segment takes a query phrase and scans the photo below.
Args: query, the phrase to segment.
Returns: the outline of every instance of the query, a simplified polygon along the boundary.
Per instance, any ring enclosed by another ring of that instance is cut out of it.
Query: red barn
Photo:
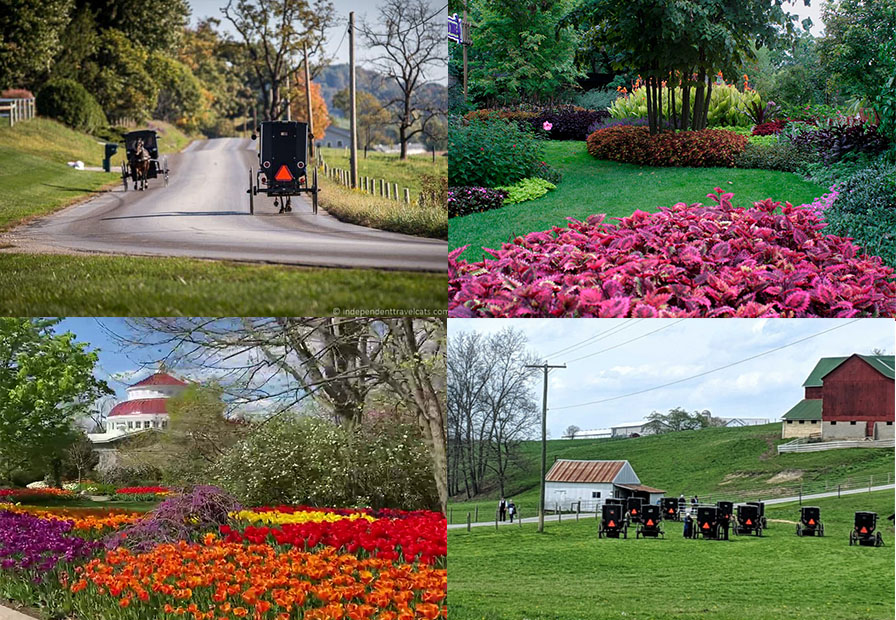
[[[821,358],[804,383],[805,398],[783,416],[784,421],[782,435],[786,438],[821,434],[823,439],[888,439],[894,437],[894,411],[896,407],[896,393],[894,389],[894,356],[864,355],[855,354],[849,357]]]

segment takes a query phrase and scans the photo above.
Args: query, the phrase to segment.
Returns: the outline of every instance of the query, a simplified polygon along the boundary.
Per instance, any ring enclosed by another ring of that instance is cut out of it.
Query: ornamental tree
[[[96,350],[90,350],[87,343],[76,342],[73,333],[56,333],[53,328],[60,322],[53,319],[0,317],[0,478],[8,479],[14,470],[30,463],[39,463],[53,469],[57,479],[64,452],[74,439],[73,424],[99,396],[112,393],[105,382],[98,379],[93,374],[98,358]]]

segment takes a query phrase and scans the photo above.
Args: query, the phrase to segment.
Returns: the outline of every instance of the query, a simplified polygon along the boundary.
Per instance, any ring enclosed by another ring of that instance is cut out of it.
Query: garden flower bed
[[[825,223],[817,207],[784,205],[767,200],[748,208],[733,208],[730,194],[718,189],[708,196],[716,205],[679,203],[654,214],[638,211],[614,224],[605,223],[602,215],[593,215],[583,222],[570,218],[569,227],[531,233],[488,253],[495,258],[473,263],[455,260],[462,247],[449,255],[449,315],[455,317],[488,316],[710,317],[759,316],[814,317],[892,316],[896,314],[896,274],[877,257],[863,255],[850,239],[824,234]]]
[[[47,510],[0,504],[0,597],[39,609],[48,616],[88,620],[102,618],[109,620],[172,616],[234,620],[240,618],[266,619],[387,619],[446,618],[446,529],[443,515],[425,511],[363,510],[284,506],[232,510],[213,528],[208,517],[231,501],[211,487],[199,487],[188,495],[174,495],[148,517],[120,511]],[[189,513],[187,539],[171,540],[170,533],[184,534],[180,526],[165,531],[165,519],[184,520],[177,515]],[[145,546],[147,532],[158,531],[159,543]],[[94,540],[97,531],[106,534],[102,540]]]

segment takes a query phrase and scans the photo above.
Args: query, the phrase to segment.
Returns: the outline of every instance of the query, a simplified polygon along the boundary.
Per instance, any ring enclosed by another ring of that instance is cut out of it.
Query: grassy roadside
[[[665,523],[666,539],[635,539],[631,528],[628,539],[598,539],[595,519],[548,525],[543,534],[536,533],[536,523],[515,527],[448,530],[450,561],[448,585],[452,620],[582,620],[626,617],[632,620],[664,619],[775,620],[781,618],[841,620],[882,620],[894,618],[894,526],[886,518],[892,511],[894,496],[892,490],[813,500],[821,509],[825,537],[799,538],[790,523],[772,522],[762,537],[730,535],[730,541],[684,540],[680,523]],[[878,526],[888,546],[881,548],[849,547],[848,536],[856,509],[878,512]],[[794,521],[798,518],[798,505],[790,504],[766,507],[767,518]]]
[[[529,232],[547,230],[554,226],[566,226],[568,216],[583,220],[592,214],[604,213],[611,217],[629,216],[636,210],[655,212],[661,206],[670,206],[679,202],[708,203],[706,196],[715,186],[734,193],[734,206],[749,206],[755,201],[767,198],[799,204],[809,203],[829,190],[804,180],[795,174],[775,171],[726,168],[655,168],[597,160],[589,155],[584,142],[551,141],[545,144],[545,160],[560,170],[564,176],[556,189],[539,199],[450,220],[449,244],[452,249],[466,245],[470,246],[462,255],[465,260],[481,260],[485,255],[481,248],[498,248],[504,242]]]
[[[410,204],[374,196],[342,186],[319,174],[320,193],[319,198],[320,206],[337,219],[354,224],[417,236],[447,239],[448,231],[447,211],[440,206],[419,207],[414,201]]]
[[[102,140],[73,130],[53,120],[38,117],[10,128],[0,128],[0,231],[9,229],[31,218],[46,215],[118,182],[118,171],[123,153],[121,148],[112,162],[112,172],[78,171],[68,166],[66,162],[80,160],[89,166],[101,166],[103,154]],[[193,138],[167,123],[153,120],[148,126],[159,131],[160,151],[174,154],[184,148]]]
[[[447,157],[437,157],[434,163],[430,154],[424,155],[410,155],[407,160],[401,161],[396,154],[389,154],[369,151],[367,158],[363,158],[363,150],[359,150],[358,171],[359,176],[367,176],[393,183],[398,183],[400,188],[410,188],[412,200],[416,200],[421,190],[421,176],[426,175],[447,176]],[[348,170],[350,166],[347,148],[321,148],[320,151],[324,161],[330,166]]]
[[[51,255],[0,253],[0,313],[15,316],[59,315],[64,316],[158,316],[189,315],[246,316],[329,315],[335,310],[391,308],[418,311],[422,314],[442,310],[447,306],[447,275],[348,269],[314,269],[165,258]]]

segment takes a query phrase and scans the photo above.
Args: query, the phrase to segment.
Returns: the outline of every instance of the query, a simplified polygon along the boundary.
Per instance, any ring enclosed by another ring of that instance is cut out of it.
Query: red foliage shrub
[[[746,148],[748,138],[730,131],[706,129],[697,131],[664,132],[651,136],[647,127],[617,126],[597,130],[586,139],[589,153],[597,158],[636,164],[656,166],[709,167],[732,167],[736,156]]]
[[[756,317],[761,316],[816,317],[896,316],[896,272],[877,257],[862,255],[850,239],[822,234],[826,223],[813,207],[776,203],[768,199],[749,208],[733,208],[730,194],[718,188],[709,197],[718,204],[708,206],[680,203],[652,214],[640,211],[613,224],[604,223],[604,215],[592,215],[584,223],[569,217],[570,226],[518,237],[498,250],[488,250],[495,258],[473,263],[455,260],[464,247],[449,253],[449,317],[534,317],[574,316],[619,317]]]
[[[758,136],[773,135],[779,134],[787,124],[788,120],[784,119],[776,120],[755,125],[751,134]]]

